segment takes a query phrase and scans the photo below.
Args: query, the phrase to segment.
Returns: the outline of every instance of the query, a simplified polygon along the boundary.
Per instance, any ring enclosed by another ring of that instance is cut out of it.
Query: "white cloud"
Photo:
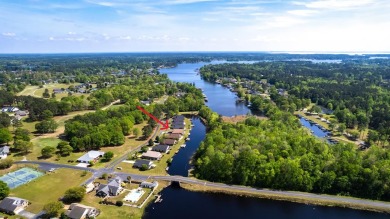
[[[16,34],[12,32],[3,32],[2,35],[8,37],[12,37],[16,36]]]
[[[190,4],[197,3],[208,2],[219,1],[217,0],[169,0],[167,1],[162,1],[162,3],[167,4]]]
[[[294,17],[288,16],[275,16],[277,17],[273,17],[272,20],[269,21],[265,23],[266,27],[270,28],[274,28],[289,27],[299,24],[305,23],[306,22],[305,20]]]
[[[301,2],[294,2],[294,4],[298,5],[302,5],[308,8],[321,9],[336,9],[334,10],[341,9],[349,9],[369,5],[375,2],[375,0],[315,0],[317,1]]]
[[[76,32],[70,32],[72,31],[68,32],[68,35],[76,35]]]
[[[133,38],[130,36],[121,36],[117,39],[122,40],[130,40]]]
[[[286,12],[288,13],[288,14],[300,16],[310,16],[320,13],[316,10],[291,10]]]

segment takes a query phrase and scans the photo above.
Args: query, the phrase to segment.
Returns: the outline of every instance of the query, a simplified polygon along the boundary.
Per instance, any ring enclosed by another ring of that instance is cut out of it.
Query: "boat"
[[[167,168],[164,170],[168,171],[169,169],[169,167],[165,167]]]
[[[186,144],[182,144],[181,147],[181,148],[185,148],[186,146]]]
[[[188,137],[187,136],[186,141],[189,141],[191,139]]]
[[[208,99],[206,98],[203,99],[205,100],[203,101],[208,102]]]

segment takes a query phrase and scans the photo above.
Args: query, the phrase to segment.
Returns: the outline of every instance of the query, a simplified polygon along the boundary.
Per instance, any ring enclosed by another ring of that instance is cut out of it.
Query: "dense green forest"
[[[375,146],[365,153],[356,149],[355,145],[340,143],[332,146],[309,134],[307,130],[303,129],[295,117],[289,113],[280,111],[272,104],[266,104],[268,109],[269,120],[261,120],[251,117],[240,123],[236,124],[217,123],[209,133],[195,155],[195,176],[205,180],[267,188],[303,191],[322,193],[348,195],[373,199],[390,200],[390,152],[385,149]]]
[[[113,110],[101,110],[76,117],[66,122],[65,129],[65,136],[70,142],[70,144],[75,151],[85,151],[93,149],[96,150],[104,146],[118,146],[123,144],[126,136],[134,132],[132,128],[134,124],[139,124],[148,119],[148,123],[143,130],[143,137],[145,138],[152,134],[152,130],[156,127],[156,123],[136,108],[136,106],[142,104],[138,101],[145,95],[148,97],[153,97],[153,93],[156,92],[157,97],[168,93],[172,95],[168,97],[164,103],[160,104],[154,104],[144,107],[155,116],[159,118],[163,117],[167,119],[181,111],[198,111],[204,104],[202,92],[190,84],[182,83],[172,83],[168,86],[164,85],[160,87],[154,84],[152,88],[148,86],[147,78],[143,78],[143,80],[131,86],[125,83],[105,89],[105,92],[111,94],[116,98],[120,98],[125,105]],[[179,97],[173,95],[180,90],[183,95]]]
[[[338,122],[351,129],[357,128],[361,131],[370,128],[371,130],[368,136],[368,141],[372,143],[388,141],[390,136],[390,65],[390,61],[386,59],[374,60],[369,59],[362,61],[353,61],[337,63],[288,62],[262,62],[254,64],[232,64],[212,65],[206,66],[201,69],[202,77],[207,80],[214,81],[221,78],[236,78],[242,80],[247,79],[255,82],[258,86],[260,92],[268,91],[273,101],[283,110],[292,111],[306,107],[310,102],[318,104],[333,110]],[[275,88],[288,90],[288,96],[282,96],[278,94]],[[269,89],[269,84],[275,86]]]

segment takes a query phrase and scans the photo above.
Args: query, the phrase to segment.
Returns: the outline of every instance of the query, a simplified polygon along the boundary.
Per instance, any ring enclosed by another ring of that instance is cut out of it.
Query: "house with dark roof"
[[[16,214],[23,210],[27,207],[29,203],[28,200],[23,199],[16,197],[7,197],[3,199],[0,204],[0,211],[4,212],[8,214]]]
[[[88,206],[77,203],[72,203],[69,207],[65,214],[70,218],[73,219],[78,219],[93,218],[97,217],[100,213],[101,212],[97,209],[93,207]]]
[[[92,150],[93,151],[90,151],[85,154],[79,158],[78,157],[77,162],[84,163],[89,163],[90,161],[95,162],[104,155],[104,152],[100,151],[96,151]]]
[[[184,129],[185,127],[185,125],[184,124],[174,123],[173,123],[171,127],[173,129]]]
[[[178,140],[183,136],[179,134],[169,134],[164,137],[167,139],[173,139]]]
[[[65,91],[65,89],[58,88],[54,88],[53,91],[53,93],[57,94],[62,93],[66,92]]]
[[[0,147],[0,159],[4,159],[7,158],[7,157],[10,152],[10,147],[8,146],[2,146],[4,147]]]
[[[152,160],[160,160],[162,156],[163,155],[159,152],[153,151],[148,151],[144,153],[143,152],[142,157],[143,159]]]
[[[121,185],[123,181],[122,180],[120,177],[116,177],[112,179],[109,179],[107,184],[100,184],[96,192],[96,195],[100,197],[112,196],[116,196],[120,194],[123,190],[123,188]]]
[[[134,168],[141,168],[143,164],[147,165],[148,169],[150,169],[152,167],[153,163],[153,162],[149,160],[139,159],[138,160],[137,159],[133,165]]]
[[[168,145],[160,144],[158,145],[157,145],[153,147],[152,148],[153,151],[161,152],[162,153],[166,153],[170,150],[170,146]]]
[[[173,116],[173,121],[184,121],[185,117],[182,115],[177,115]]]
[[[143,181],[142,183],[141,181],[140,187],[143,188],[148,188],[152,189],[158,186],[158,182],[156,181],[151,182]]]
[[[170,145],[171,146],[175,144],[176,144],[177,141],[174,139],[164,139],[162,142],[162,144],[166,145]]]

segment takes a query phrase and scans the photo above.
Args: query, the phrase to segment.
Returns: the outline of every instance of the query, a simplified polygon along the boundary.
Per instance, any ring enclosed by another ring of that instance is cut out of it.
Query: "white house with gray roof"
[[[100,197],[115,196],[119,195],[123,190],[122,183],[123,182],[121,178],[120,177],[116,177],[112,179],[109,179],[107,184],[100,184],[96,192],[96,195]]]
[[[101,151],[97,151],[91,150],[93,151],[90,151],[85,154],[79,158],[78,157],[77,162],[84,163],[89,163],[90,161],[95,162],[105,154],[105,153]]]
[[[10,152],[10,147],[8,146],[2,146],[4,147],[0,147],[0,159],[4,159],[8,157],[7,156]]]

